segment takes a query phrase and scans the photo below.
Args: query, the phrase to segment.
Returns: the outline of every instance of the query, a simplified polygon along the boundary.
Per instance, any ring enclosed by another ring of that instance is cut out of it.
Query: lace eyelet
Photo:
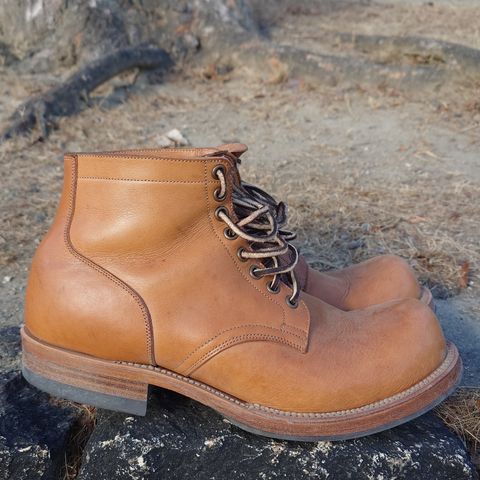
[[[220,189],[218,188],[214,191],[213,195],[214,199],[219,202],[225,200],[227,195],[226,196],[226,192],[222,195],[220,195]]]
[[[271,282],[267,284],[267,289],[270,293],[274,294],[278,294],[280,291],[280,285],[277,285],[275,289],[274,287],[273,289],[272,282]]]
[[[242,247],[240,247],[237,251],[237,256],[241,262],[246,262],[249,260],[241,255],[246,251],[243,247]]]
[[[292,302],[290,296],[286,296],[285,299],[286,303],[290,308],[295,309],[298,307],[298,301]]]
[[[239,236],[234,232],[233,232],[228,226],[224,231],[224,236],[229,240],[234,240]]]
[[[218,180],[218,176],[216,172],[221,171],[224,176],[226,172],[225,167],[226,166],[219,164],[221,165],[216,165],[212,170],[212,177],[217,180]]]
[[[259,270],[258,266],[254,265],[252,265],[249,272],[251,277],[257,280],[258,280],[261,278],[258,274],[258,270]]]
[[[220,213],[224,213],[227,216],[229,216],[229,212],[227,208],[224,206],[220,206],[215,210],[214,215],[217,220],[222,221],[221,217],[219,215]]]
[[[226,174],[226,169],[224,165],[220,164],[221,165],[216,165],[212,170],[212,177],[216,180],[220,180],[219,175],[218,177],[218,172],[219,172],[223,173],[222,174],[224,178]],[[216,188],[213,194],[215,200],[220,202],[221,201],[225,200],[227,194],[226,190],[221,196],[221,188]]]

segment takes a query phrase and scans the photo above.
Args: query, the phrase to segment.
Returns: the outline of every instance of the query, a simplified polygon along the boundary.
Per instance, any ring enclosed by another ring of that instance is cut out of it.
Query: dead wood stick
[[[480,71],[480,50],[463,45],[446,41],[423,37],[407,36],[395,36],[369,35],[345,33],[339,33],[334,35],[336,39],[343,43],[352,43],[357,49],[363,49],[368,52],[372,52],[387,48],[394,48],[405,54],[424,56],[425,58],[431,57],[439,63],[455,63],[463,68],[467,68],[477,73]]]
[[[100,85],[117,75],[132,68],[155,69],[167,69],[172,66],[172,62],[168,54],[162,49],[150,46],[143,45],[135,47],[130,47],[119,50],[87,65],[58,86],[52,88],[43,94],[34,97],[28,100],[19,107],[11,117],[11,124],[0,135],[0,144],[14,136],[27,133],[37,126],[42,130],[42,137],[48,136],[48,121],[55,117],[69,116],[77,113],[84,108],[87,95]]]

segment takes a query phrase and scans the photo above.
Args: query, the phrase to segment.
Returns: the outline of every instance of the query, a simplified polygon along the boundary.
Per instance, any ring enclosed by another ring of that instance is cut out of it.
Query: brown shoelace
[[[269,290],[275,293],[279,288],[279,284],[283,279],[292,289],[292,294],[287,299],[288,306],[297,307],[300,292],[294,271],[298,261],[298,251],[288,241],[294,237],[294,233],[279,229],[286,219],[286,207],[282,202],[278,203],[269,195],[259,188],[243,182],[241,185],[233,184],[233,192],[232,199],[238,221],[233,221],[225,208],[220,207],[217,211],[217,217],[225,222],[228,226],[231,238],[238,236],[250,242],[250,251],[243,248],[239,250],[239,256],[242,260],[257,259],[262,260],[262,267],[256,265],[250,272],[256,278],[261,278],[267,276],[273,277],[269,285]],[[216,194],[219,199],[226,196],[227,184],[224,171],[216,168],[215,174],[220,182],[220,187]],[[278,258],[282,257],[282,263]]]

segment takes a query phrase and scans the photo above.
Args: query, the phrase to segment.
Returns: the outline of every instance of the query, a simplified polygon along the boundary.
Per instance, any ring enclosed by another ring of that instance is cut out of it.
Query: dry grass
[[[468,446],[474,463],[479,470],[480,468],[480,390],[476,389],[472,389],[462,388],[455,394],[437,408],[436,412],[449,428],[459,435]]]
[[[77,404],[69,401],[69,406],[73,406],[79,410],[79,416],[77,421],[72,429],[68,444],[67,450],[65,454],[65,461],[61,476],[62,480],[72,480],[77,478],[81,465],[82,458],[85,446],[95,426],[96,420],[96,409],[90,406]]]

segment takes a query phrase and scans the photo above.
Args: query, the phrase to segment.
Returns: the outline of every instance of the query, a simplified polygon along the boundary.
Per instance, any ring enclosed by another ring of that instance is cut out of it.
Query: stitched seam
[[[283,323],[281,327],[284,329],[293,329],[298,331],[304,334],[305,335],[302,337],[300,338],[305,339],[306,336],[308,336],[308,332],[299,327],[290,324],[284,323]],[[289,332],[291,335],[298,336],[292,332]]]
[[[196,348],[190,353],[180,362],[179,367],[184,363],[192,356],[198,351],[205,347],[209,343],[225,333],[233,330],[242,328],[259,327],[277,331],[281,330],[275,327],[268,326],[261,324],[243,324],[239,326],[234,326],[223,330],[219,333],[213,336],[209,339]],[[289,334],[298,338],[303,341],[306,338],[290,332],[286,332]],[[262,333],[257,335],[263,335]]]
[[[256,404],[250,404],[241,401],[205,384],[168,370],[158,367],[130,362],[123,362],[119,361],[114,363],[125,365],[132,366],[144,369],[148,369],[198,387],[202,389],[210,392],[235,404],[244,408],[263,410],[281,416],[288,416],[318,418],[326,418],[339,417],[351,414],[361,413],[393,402],[401,399],[421,389],[430,382],[441,376],[450,366],[454,357],[454,350],[450,348],[442,364],[428,376],[416,384],[403,391],[381,400],[356,408],[322,413],[310,412],[290,412],[277,409]]]
[[[307,317],[308,323],[309,326],[310,324],[310,312],[305,302],[304,302],[301,298],[299,303],[305,312]],[[305,346],[305,350],[307,349],[308,345],[308,332],[306,332],[305,335],[306,335],[306,339],[307,345]]]
[[[146,153],[154,151],[169,152],[178,152],[176,151],[185,152],[192,152],[209,151],[213,150],[218,151],[218,149],[212,147],[210,148],[191,148],[177,147],[173,148],[165,147],[167,148],[149,149],[141,149],[125,150],[115,151],[114,154],[124,155],[128,155],[132,153],[132,152],[137,153]]]
[[[70,235],[70,231],[74,213],[77,188],[77,178],[78,158],[75,154],[72,158],[73,164],[71,182],[72,182],[70,190],[68,212],[64,232],[64,242],[69,252],[75,257],[96,271],[100,273],[127,292],[134,300],[140,308],[144,320],[146,335],[147,349],[151,362],[156,365],[153,341],[153,327],[149,311],[145,303],[138,293],[125,283],[96,263],[79,253],[73,245]]]
[[[116,158],[124,160],[147,160],[167,162],[180,163],[200,162],[204,162],[217,163],[220,157],[214,157],[192,158],[187,159],[175,158],[162,157],[146,156],[141,156],[117,154],[113,153],[113,154],[108,153],[96,154],[81,153],[79,154],[74,154],[78,157],[104,159],[114,159]]]
[[[186,371],[190,374],[195,370],[205,361],[231,346],[241,343],[252,341],[268,341],[284,343],[297,348],[302,348],[302,346],[278,336],[262,334],[246,334],[237,336],[223,342],[216,347],[205,354],[201,357]]]
[[[204,182],[203,180],[197,181],[165,180],[149,179],[139,179],[125,178],[109,177],[87,176],[79,176],[78,179],[91,180],[101,180],[114,181],[137,182],[146,182],[172,184],[203,184]],[[207,183],[215,183],[213,179],[212,181],[207,181]]]

